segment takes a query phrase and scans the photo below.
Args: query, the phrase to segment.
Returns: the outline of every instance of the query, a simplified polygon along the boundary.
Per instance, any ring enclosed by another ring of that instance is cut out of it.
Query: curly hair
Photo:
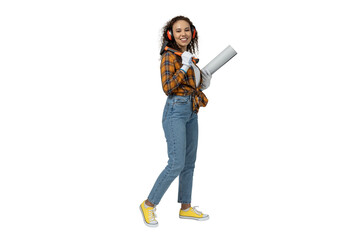
[[[175,22],[179,20],[183,20],[189,23],[190,26],[194,27],[194,25],[192,23],[189,18],[182,16],[176,16],[166,23],[162,30],[161,44],[164,45],[166,45],[171,48],[181,51],[180,47],[178,46],[174,40],[170,41],[168,40],[167,35],[167,30],[172,29],[173,26]],[[195,38],[191,40],[191,41],[187,47],[187,51],[191,52],[192,54],[196,54],[198,51],[198,35],[196,32]]]

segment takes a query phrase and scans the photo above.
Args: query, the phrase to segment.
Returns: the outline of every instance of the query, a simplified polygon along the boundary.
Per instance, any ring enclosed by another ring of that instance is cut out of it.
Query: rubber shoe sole
[[[201,218],[192,217],[184,216],[179,215],[179,218],[182,219],[188,219],[200,221],[205,221],[209,219],[209,216],[208,216]]]

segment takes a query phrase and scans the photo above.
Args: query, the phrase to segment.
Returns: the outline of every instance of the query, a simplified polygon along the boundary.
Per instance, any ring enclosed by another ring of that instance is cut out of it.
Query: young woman
[[[193,176],[195,164],[198,141],[198,112],[200,107],[206,107],[208,100],[202,91],[210,86],[211,73],[206,70],[202,71],[197,67],[195,59],[193,55],[198,48],[198,38],[196,28],[188,18],[181,16],[177,16],[169,21],[164,27],[162,39],[163,47],[168,46],[162,54],[161,65],[161,77],[163,90],[168,97],[164,109],[162,121],[167,143],[169,159],[167,165],[157,179],[147,199],[139,206],[145,223],[149,227],[157,227],[158,223],[156,219],[155,210],[161,199],[175,178],[179,176],[178,202],[181,203],[181,207],[179,217],[185,219],[205,220],[210,219],[208,215],[202,213],[195,208],[191,207],[191,199]]]

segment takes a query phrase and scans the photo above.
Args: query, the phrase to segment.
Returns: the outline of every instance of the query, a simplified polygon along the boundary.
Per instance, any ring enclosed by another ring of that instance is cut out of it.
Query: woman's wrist
[[[183,64],[180,70],[182,70],[186,73],[188,70],[190,66],[184,64],[184,66]]]

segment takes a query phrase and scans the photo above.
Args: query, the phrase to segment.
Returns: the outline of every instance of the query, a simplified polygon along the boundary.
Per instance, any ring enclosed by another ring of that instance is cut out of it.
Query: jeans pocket
[[[188,103],[189,101],[189,97],[187,96],[176,96],[175,98],[174,96],[173,103],[179,105],[184,105]]]

